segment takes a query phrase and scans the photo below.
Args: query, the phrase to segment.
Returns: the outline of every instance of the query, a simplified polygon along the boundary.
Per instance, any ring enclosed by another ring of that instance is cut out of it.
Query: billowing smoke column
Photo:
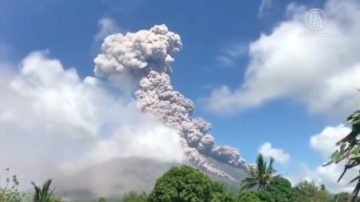
[[[232,177],[208,162],[204,155],[210,156],[220,161],[239,168],[245,168],[245,162],[241,158],[237,150],[227,146],[216,146],[214,143],[214,137],[208,133],[211,128],[210,124],[199,118],[192,118],[193,105],[192,101],[186,98],[178,91],[174,91],[170,81],[170,77],[171,69],[170,65],[174,60],[174,56],[180,49],[182,45],[180,36],[174,33],[169,31],[165,25],[157,25],[148,30],[142,30],[135,33],[119,34],[109,35],[104,41],[102,48],[102,53],[95,58],[95,74],[99,76],[108,76],[125,73],[129,74],[135,79],[139,81],[139,88],[135,93],[138,106],[142,111],[151,113],[168,125],[181,131],[182,139],[181,143],[185,153],[193,164],[213,174],[231,179]]]

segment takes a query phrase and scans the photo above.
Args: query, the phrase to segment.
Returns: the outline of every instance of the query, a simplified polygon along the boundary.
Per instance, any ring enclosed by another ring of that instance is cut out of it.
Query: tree
[[[149,198],[149,201],[154,202],[167,202],[171,201],[178,202],[209,202],[211,198],[211,194],[212,184],[211,180],[205,175],[198,170],[188,166],[182,166],[180,167],[174,167],[167,172],[161,177],[157,180],[153,190],[152,191]]]
[[[217,182],[213,182],[212,184],[211,193],[211,197],[210,201],[213,202],[233,202],[236,200],[236,196],[231,192],[227,191],[222,183]]]
[[[34,196],[33,198],[34,202],[59,202],[62,200],[55,198],[55,197],[53,193],[54,191],[54,189],[51,190],[50,187],[52,180],[50,179],[44,183],[42,187],[37,186],[33,181],[32,184],[34,187],[35,191]]]
[[[262,202],[259,197],[259,194],[256,192],[241,192],[239,195],[238,200],[236,201],[241,202]]]
[[[147,200],[147,195],[144,193],[139,194],[139,193],[134,192],[130,192],[125,194],[124,195],[120,201],[123,202],[146,202]]]
[[[241,190],[249,189],[253,188],[257,185],[257,190],[260,191],[266,188],[267,185],[271,182],[273,175],[273,174],[277,171],[273,169],[274,158],[270,158],[270,161],[268,167],[266,162],[264,159],[262,154],[259,154],[257,158],[256,165],[256,167],[250,167],[249,170],[250,177],[249,177],[245,179],[241,182]]]
[[[259,198],[260,198],[262,202],[302,202],[304,201],[300,194],[298,190],[292,187],[290,182],[286,179],[282,177],[278,176],[277,176],[272,179],[272,180],[267,187],[263,191],[259,192]],[[323,202],[325,201],[320,201]]]
[[[334,197],[327,191],[324,185],[322,185],[319,187],[313,182],[309,183],[311,182],[304,181],[304,182],[299,183],[296,187],[299,191],[302,197],[304,202],[312,202],[317,201],[326,202],[330,202],[334,201]]]
[[[98,202],[106,202],[107,201],[105,197],[99,197],[98,200]]]
[[[337,163],[345,161],[344,169],[342,174],[339,177],[338,181],[340,181],[345,174],[349,169],[359,169],[358,166],[360,163],[360,142],[359,138],[360,130],[360,110],[356,111],[347,118],[347,123],[351,124],[352,128],[351,132],[344,138],[337,142],[338,149],[330,156],[330,162],[323,166],[326,166],[333,163]],[[352,179],[350,183],[356,182],[356,185],[353,191],[352,196],[349,201],[355,202],[360,190],[360,171],[359,175]]]

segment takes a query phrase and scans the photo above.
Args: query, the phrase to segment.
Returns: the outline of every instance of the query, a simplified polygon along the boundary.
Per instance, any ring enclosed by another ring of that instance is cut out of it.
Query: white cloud
[[[268,10],[272,7],[273,1],[271,0],[262,0],[260,5],[258,13],[258,17],[261,18],[264,16],[267,11]]]
[[[118,129],[110,139],[101,140],[95,145],[94,149],[90,154],[90,158],[94,159],[95,162],[115,158],[119,158],[134,157],[154,159],[159,161],[170,162],[181,162],[185,160],[184,155],[179,144],[180,140],[179,132],[173,129],[166,127],[159,123],[146,121],[140,127],[139,125],[131,126],[125,126]]]
[[[222,56],[218,56],[217,59],[221,64],[225,66],[229,66],[229,67],[234,65],[234,63],[233,59],[230,58],[226,56],[220,55]]]
[[[355,98],[360,98],[356,90],[359,86],[357,81],[360,80],[360,60],[357,53],[360,52],[360,43],[358,39],[360,32],[360,12],[359,1],[339,1],[329,0],[324,8],[327,15],[327,26],[319,32],[330,36],[317,36],[307,37],[303,34],[311,32],[305,25],[306,11],[304,7],[293,5],[289,6],[288,11],[290,19],[278,24],[270,34],[262,34],[260,38],[250,44],[249,48],[250,60],[245,76],[245,82],[237,89],[233,90],[226,86],[214,90],[207,100],[207,106],[209,110],[219,113],[234,113],[262,105],[266,102],[280,98],[288,98],[306,105],[310,112],[321,113],[333,113],[337,112],[348,113],[356,108]]]
[[[334,151],[336,147],[336,142],[337,142],[348,134],[352,130],[349,128],[345,126],[341,124],[335,127],[328,127],[324,128],[322,132],[318,134],[314,135],[310,138],[310,146],[314,149],[322,153],[322,154],[324,158],[328,158]]]
[[[95,42],[100,42],[107,36],[111,34],[113,34],[121,31],[120,27],[119,27],[113,19],[104,17],[105,18],[101,18],[98,22],[99,30],[95,36],[94,37]]]
[[[130,157],[134,156],[154,159],[158,161],[173,162],[183,161],[179,137],[176,132],[155,121],[138,110],[133,99],[125,95],[114,88],[110,81],[103,81],[94,77],[87,77],[82,80],[73,68],[65,69],[59,60],[49,58],[47,52],[33,52],[21,61],[19,72],[10,71],[0,66],[0,124],[0,147],[2,151],[0,155],[0,160],[2,167],[10,167],[26,185],[32,180],[41,181],[63,175],[63,167],[65,163],[79,162],[89,156],[87,165],[115,158]],[[105,152],[105,147],[110,150]]]
[[[225,66],[230,67],[234,66],[236,60],[240,58],[238,57],[245,56],[243,55],[247,54],[247,46],[241,43],[238,43],[234,45],[233,44],[227,47],[222,50],[222,54],[217,57],[217,59],[221,64]]]
[[[335,192],[346,191],[352,191],[354,186],[348,184],[352,179],[358,175],[358,170],[354,169],[349,170],[343,178],[338,184],[337,181],[340,176],[342,172],[344,167],[344,163],[340,163],[338,164],[332,164],[326,167],[320,166],[316,167],[315,173],[319,177],[318,182],[326,185],[331,190]],[[329,156],[335,151],[336,147],[336,142],[337,142],[348,134],[352,130],[344,125],[339,125],[335,127],[326,127],[321,133],[313,135],[310,139],[310,143],[311,147],[322,154],[324,158],[324,161],[329,161]]]
[[[186,161],[186,158],[180,144],[180,137],[179,132],[163,125],[154,120],[151,120],[151,117],[143,117],[142,124],[128,125],[116,129],[111,137],[100,140],[90,148],[89,152],[79,161],[69,161],[62,164],[61,167],[69,172],[75,172],[85,167],[98,163],[104,162],[108,160],[119,158],[126,158],[133,157],[151,159],[161,162],[175,162],[180,163]]]
[[[331,164],[325,167],[322,165],[317,166],[314,170],[310,169],[307,165],[303,164],[300,172],[295,175],[297,176],[290,177],[294,184],[304,180],[316,182],[318,185],[322,184],[326,185],[327,189],[334,193],[338,193],[343,191],[350,192],[354,189],[354,184],[348,184],[352,179],[358,175],[358,169],[352,169],[347,172],[340,182],[336,182],[340,176],[342,172],[344,167],[344,163],[342,162],[338,164]],[[312,148],[322,154],[324,162],[329,162],[329,157],[336,149],[336,143],[350,132],[350,128],[347,127],[341,124],[335,127],[326,127],[318,134],[311,136],[309,143]]]
[[[286,164],[288,163],[290,159],[290,155],[286,153],[281,149],[276,148],[272,147],[272,144],[268,142],[266,142],[259,148],[258,153],[259,153],[266,157],[270,157],[274,158],[275,162],[277,162],[281,164]]]
[[[47,59],[43,52],[34,52],[28,56],[22,61],[20,73],[17,75],[6,84],[9,88],[5,91],[7,95],[3,95],[0,104],[0,112],[6,124],[10,124],[23,129],[41,131],[41,134],[48,134],[71,137],[77,139],[86,139],[95,137],[98,129],[97,118],[94,113],[94,107],[92,103],[98,94],[103,93],[91,81],[94,79],[89,77],[82,82],[74,69],[64,70],[59,60]]]
[[[290,181],[295,187],[298,183],[305,181],[310,182],[314,182],[320,185],[319,183],[321,180],[321,179],[316,172],[312,171],[306,164],[302,163],[301,162],[299,169],[296,174],[290,175],[287,174],[285,177],[290,180]]]

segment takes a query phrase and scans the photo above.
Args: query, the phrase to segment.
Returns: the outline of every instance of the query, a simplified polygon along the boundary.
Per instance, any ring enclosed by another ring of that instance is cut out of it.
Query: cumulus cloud
[[[151,159],[160,162],[168,162],[181,163],[186,161],[186,158],[180,144],[181,141],[179,133],[177,130],[167,127],[155,120],[151,120],[151,117],[144,117],[142,124],[126,125],[115,130],[110,138],[101,139],[94,144],[86,155],[78,162],[66,162],[61,165],[62,168],[69,172],[75,172],[86,167],[112,159],[123,158],[140,158]]]
[[[358,170],[354,169],[349,170],[343,178],[338,184],[337,181],[340,176],[342,172],[344,167],[344,163],[340,163],[338,164],[332,164],[326,167],[321,166],[317,166],[315,172],[318,177],[319,184],[320,183],[326,184],[329,189],[335,192],[346,191],[350,192],[354,189],[354,184],[348,184],[352,179],[358,175]],[[321,153],[324,157],[324,161],[328,161],[329,156],[335,151],[336,147],[336,142],[337,142],[348,134],[352,130],[342,124],[335,127],[326,127],[321,133],[313,135],[310,139],[310,144],[313,149]]]
[[[94,84],[92,78],[89,77],[82,82],[74,69],[64,70],[61,64],[58,60],[47,59],[43,52],[34,52],[28,56],[22,61],[20,72],[8,83],[9,87],[8,92],[10,94],[2,99],[1,113],[2,121],[24,129],[30,130],[42,131],[40,134],[64,136],[81,139],[94,138],[98,131],[98,122],[92,101],[96,98],[96,92],[88,89],[94,89],[100,92]]]
[[[360,78],[360,61],[357,54],[360,50],[360,44],[358,38],[360,34],[360,24],[358,20],[360,16],[359,1],[341,1],[329,0],[324,7],[327,17],[326,27],[312,35],[312,30],[308,29],[305,22],[306,10],[303,6],[290,5],[287,12],[290,18],[278,24],[270,34],[262,34],[260,38],[250,44],[249,49],[250,61],[247,67],[244,82],[239,88],[233,90],[226,86],[215,89],[207,100],[207,106],[209,110],[219,113],[232,113],[262,105],[266,102],[280,98],[288,98],[297,102],[305,104],[310,112],[319,113],[333,113],[338,112],[347,113],[353,110],[356,104],[353,100],[360,97],[356,90],[359,86],[357,82]]]
[[[277,162],[281,164],[286,164],[288,163],[290,159],[290,155],[282,150],[283,149],[280,149],[272,147],[272,144],[268,142],[266,142],[259,148],[258,153],[259,153],[266,157],[270,157],[274,158],[275,162]]]
[[[31,53],[21,61],[19,72],[1,68],[0,89],[2,93],[0,101],[0,146],[3,152],[0,153],[0,160],[4,168],[9,167],[18,174],[22,182],[27,182],[33,180],[42,181],[48,178],[55,178],[62,175],[66,165],[80,166],[80,164],[85,166],[109,160],[111,158],[136,157],[141,156],[163,162],[179,162],[184,160],[179,137],[176,131],[167,127],[159,122],[154,121],[153,117],[145,116],[137,107],[132,97],[128,97],[112,88],[111,81],[105,81],[89,76],[81,79],[74,68],[65,69],[59,60],[50,58],[47,52],[42,51]],[[88,159],[84,164],[81,159]]]
[[[107,159],[118,158],[135,157],[153,159],[166,162],[181,162],[185,160],[185,157],[180,146],[180,136],[177,130],[166,127],[159,123],[148,122],[140,126],[127,126],[120,128],[115,132],[113,137],[109,139],[105,139],[100,141],[95,145],[94,149],[90,154],[90,159],[94,159],[96,161]]]
[[[344,163],[340,162],[342,163],[336,164],[331,164],[325,167],[321,165],[317,166],[313,169],[309,168],[306,164],[302,164],[299,172],[294,176],[290,177],[293,183],[297,183],[304,180],[309,181],[314,181],[319,185],[324,184],[330,191],[334,193],[338,193],[343,191],[348,192],[352,192],[354,185],[349,183],[352,179],[358,175],[358,169],[352,169],[347,171],[347,172],[340,182],[337,181],[343,171]],[[311,136],[309,143],[311,147],[322,155],[324,163],[329,161],[329,157],[337,148],[336,143],[345,136],[352,130],[348,127],[341,124],[334,127],[329,126],[324,128],[320,133]]]
[[[322,153],[322,154],[324,158],[328,158],[335,150],[336,146],[336,142],[337,142],[348,134],[350,133],[351,129],[341,124],[335,127],[328,127],[324,128],[322,132],[311,137],[310,140],[310,146],[314,149]]]

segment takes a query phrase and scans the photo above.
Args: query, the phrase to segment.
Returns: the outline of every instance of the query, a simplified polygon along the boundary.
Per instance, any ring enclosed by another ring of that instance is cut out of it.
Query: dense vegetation
[[[241,190],[237,193],[228,191],[221,183],[212,181],[211,179],[200,171],[192,167],[188,166],[174,167],[167,172],[157,180],[153,189],[149,194],[132,192],[124,194],[122,198],[118,199],[119,202],[346,202],[351,198],[351,194],[347,193],[341,193],[334,195],[329,193],[324,185],[319,186],[314,183],[304,181],[293,187],[288,180],[278,175],[274,175],[275,171],[272,167],[272,159],[268,165],[261,155],[259,154],[256,167],[252,167],[252,175],[243,181]],[[7,178],[5,186],[0,188],[0,202],[19,202],[23,201],[30,202],[59,202],[66,201],[56,197],[53,193],[54,189],[51,188],[51,180],[46,181],[42,186],[38,186],[33,182],[34,192],[32,197],[28,198],[17,189],[19,183],[15,175],[11,178]],[[100,197],[97,202],[107,202],[106,198]]]
[[[131,194],[131,200],[129,200],[128,195],[124,197],[122,201],[149,202],[160,202],[164,201],[169,202],[347,202],[349,198],[350,194],[346,193],[342,193],[335,195],[329,193],[324,185],[319,186],[312,182],[302,182],[293,187],[288,180],[280,176],[273,175],[275,171],[272,167],[273,159],[266,167],[266,163],[261,155],[259,155],[256,167],[252,168],[252,172],[257,174],[251,177],[257,176],[251,180],[247,179],[243,180],[243,185],[250,181],[252,186],[246,186],[238,193],[231,192],[227,191],[221,183],[211,181],[207,176],[203,174],[198,170],[189,166],[175,167],[170,170],[158,179],[150,195],[140,194],[141,195]],[[266,171],[272,172],[264,172],[264,167]],[[261,185],[258,183],[264,183]]]

